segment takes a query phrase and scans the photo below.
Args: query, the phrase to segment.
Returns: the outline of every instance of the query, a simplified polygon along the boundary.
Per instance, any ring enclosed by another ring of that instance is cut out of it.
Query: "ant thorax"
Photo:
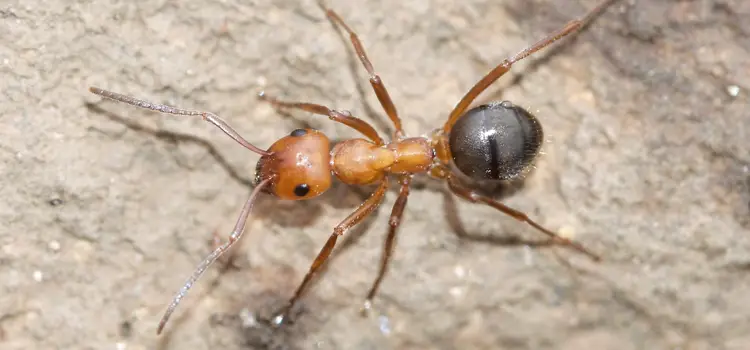
[[[376,183],[388,174],[413,174],[426,172],[433,163],[434,153],[428,139],[419,137],[407,138],[382,145],[378,145],[365,139],[355,139],[347,140],[336,145],[331,151],[331,169],[334,175],[344,183],[356,185],[360,185]]]

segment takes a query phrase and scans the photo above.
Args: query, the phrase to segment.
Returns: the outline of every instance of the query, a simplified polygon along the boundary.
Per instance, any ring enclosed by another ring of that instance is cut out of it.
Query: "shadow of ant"
[[[288,294],[295,286],[297,274],[289,265],[268,267],[261,266],[249,268],[254,278],[253,282],[256,287],[251,291],[234,294],[225,292],[223,296],[230,306],[221,310],[212,310],[208,312],[208,327],[214,328],[219,337],[233,333],[231,337],[237,339],[237,345],[242,348],[257,349],[302,349],[307,347],[302,345],[308,335],[317,333],[325,323],[326,313],[316,311],[327,305],[314,294],[309,295],[294,308],[289,315],[292,322],[285,322],[281,327],[275,320],[279,311],[288,301]],[[173,327],[166,329],[158,341],[157,349],[168,349],[172,344],[172,340],[180,326],[189,319],[195,308],[190,308],[173,320]],[[222,273],[214,277],[211,284],[197,299],[207,295],[215,295],[214,290],[226,276]],[[243,275],[235,278],[245,278]]]

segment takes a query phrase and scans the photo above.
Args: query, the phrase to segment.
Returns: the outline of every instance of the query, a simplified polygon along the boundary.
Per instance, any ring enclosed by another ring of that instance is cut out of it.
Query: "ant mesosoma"
[[[333,10],[320,3],[334,27],[341,28],[347,32],[358,57],[370,76],[369,80],[379,101],[395,128],[392,141],[385,141],[371,125],[345,111],[334,110],[319,104],[280,101],[261,93],[260,98],[279,108],[298,109],[324,116],[350,127],[366,137],[345,140],[331,149],[328,137],[315,129],[298,129],[273,143],[267,151],[257,147],[247,141],[214,113],[188,110],[153,103],[94,87],[89,89],[93,94],[139,107],[175,115],[200,116],[217,127],[241,145],[261,156],[256,168],[255,186],[244,206],[229,239],[204,259],[173,299],[158,326],[157,333],[161,332],[174,310],[193,285],[211,264],[241,238],[248,216],[257,196],[264,192],[289,201],[315,198],[330,188],[333,175],[344,183],[352,185],[378,184],[377,189],[351,214],[337,226],[313,262],[303,280],[276,320],[279,324],[285,320],[313,277],[330,255],[338,238],[367,217],[381,204],[389,185],[389,175],[396,175],[401,188],[390,215],[389,228],[378,274],[367,295],[365,304],[368,308],[389,265],[397,230],[406,206],[413,174],[425,174],[446,181],[449,189],[457,196],[474,203],[482,203],[529,225],[560,243],[567,245],[596,260],[600,258],[576,242],[562,237],[531,220],[528,216],[466,186],[452,171],[451,164],[468,178],[480,181],[506,181],[522,178],[538,154],[543,140],[542,126],[534,116],[524,109],[507,101],[489,103],[467,110],[471,103],[489,86],[509,70],[513,64],[580,28],[616,0],[605,0],[579,19],[573,20],[541,40],[503,61],[474,85],[457,104],[442,127],[423,137],[405,137],[400,118],[382,80],[376,73],[358,37]]]

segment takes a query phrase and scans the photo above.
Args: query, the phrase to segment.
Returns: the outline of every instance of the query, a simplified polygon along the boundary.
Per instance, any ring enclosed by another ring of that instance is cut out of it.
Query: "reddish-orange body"
[[[389,174],[417,174],[429,171],[435,158],[433,148],[429,140],[422,137],[404,138],[380,145],[372,141],[360,138],[346,140],[338,144],[329,151],[330,141],[322,132],[312,129],[298,129],[274,143],[268,150],[270,154],[262,157],[258,165],[256,175],[258,180],[267,178],[272,180],[266,188],[268,192],[273,193],[281,198],[294,200],[307,199],[322,194],[330,187],[332,175],[348,185],[363,185],[377,183]],[[304,187],[307,190],[297,190]]]
[[[331,150],[331,167],[333,174],[343,182],[348,184],[359,185],[376,183],[389,173],[394,174],[411,174],[422,173],[428,170],[434,160],[433,152],[428,141],[423,138],[407,138],[379,146],[372,142],[364,139],[355,139],[344,141]]]

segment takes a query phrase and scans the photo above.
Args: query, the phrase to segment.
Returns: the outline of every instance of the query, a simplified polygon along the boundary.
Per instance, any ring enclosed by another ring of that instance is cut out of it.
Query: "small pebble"
[[[573,227],[569,226],[562,226],[558,231],[558,235],[562,237],[563,238],[569,239],[573,239],[575,235],[575,230]]]
[[[740,87],[736,85],[728,85],[726,89],[728,94],[732,97],[736,97],[739,95],[740,91]]]
[[[126,343],[122,342],[117,342],[116,345],[116,349],[119,350],[125,350],[127,347]]]
[[[390,334],[391,332],[390,322],[388,318],[388,317],[380,315],[378,319],[379,321],[379,328],[381,332],[382,333],[386,335]]]
[[[61,246],[59,242],[55,240],[53,240],[48,243],[48,247],[51,251],[56,252],[58,252],[61,248]]]
[[[33,279],[37,282],[42,282],[43,278],[43,274],[41,271],[37,270],[33,272]]]
[[[466,272],[463,266],[459,265],[457,265],[456,267],[455,265],[454,271],[455,275],[459,278],[463,278],[466,274]]]
[[[240,312],[240,318],[242,322],[242,327],[244,328],[248,328],[255,327],[258,323],[256,318],[255,315],[246,308],[243,308]]]

